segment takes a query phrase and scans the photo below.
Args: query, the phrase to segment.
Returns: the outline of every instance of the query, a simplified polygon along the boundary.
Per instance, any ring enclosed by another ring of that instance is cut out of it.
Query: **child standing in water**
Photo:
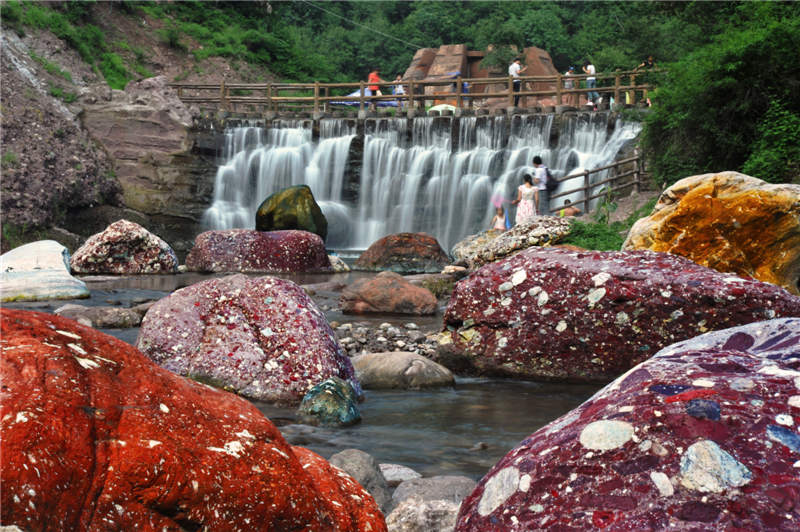
[[[491,222],[491,229],[505,231],[505,213],[503,207],[496,207],[496,213]]]

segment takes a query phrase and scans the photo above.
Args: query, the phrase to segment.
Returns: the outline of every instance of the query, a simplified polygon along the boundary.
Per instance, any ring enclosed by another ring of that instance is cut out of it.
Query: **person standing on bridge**
[[[571,65],[564,74],[565,78],[564,83],[564,89],[570,91],[575,88],[574,81],[571,77],[575,75],[575,67]],[[577,107],[578,97],[578,93],[567,93],[566,101],[569,106]]]
[[[519,57],[515,57],[513,61],[509,66],[508,71],[509,76],[513,77],[513,92],[520,92],[521,86],[520,74],[526,70],[527,66],[521,68],[521,61]],[[520,97],[519,95],[515,95],[514,100],[514,106],[517,108]]]
[[[405,90],[402,84],[402,76],[398,73],[394,81],[395,84],[392,87],[392,91],[393,95],[400,96],[405,95]],[[404,101],[401,97],[397,99],[398,108],[402,109],[404,106]]]
[[[379,69],[375,68],[368,75],[368,88],[370,91],[372,96],[382,96],[382,92],[380,90],[380,86],[376,83],[384,83],[386,80],[381,79],[379,75]],[[370,108],[375,111],[377,102],[373,99],[370,104]]]
[[[592,89],[596,87],[596,76],[595,78],[596,71],[595,67],[590,61],[586,60],[584,63],[582,68],[584,73],[588,75],[586,79],[586,88]],[[587,94],[588,100],[587,105],[595,106],[595,104],[599,98],[599,93],[595,91],[589,91]]]

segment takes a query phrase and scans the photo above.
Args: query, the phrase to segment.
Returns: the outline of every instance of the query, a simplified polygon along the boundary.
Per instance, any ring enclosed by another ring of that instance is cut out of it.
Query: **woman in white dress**
[[[533,180],[531,174],[525,174],[523,178],[524,183],[518,187],[518,194],[516,199],[511,203],[517,205],[515,224],[518,225],[532,218],[536,215],[536,205],[538,201],[538,189],[533,184]]]

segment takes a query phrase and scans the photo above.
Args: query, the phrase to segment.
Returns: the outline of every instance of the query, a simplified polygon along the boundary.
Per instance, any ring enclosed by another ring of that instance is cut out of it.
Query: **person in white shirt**
[[[584,62],[582,69],[584,73],[590,76],[586,78],[586,86],[591,89],[596,87],[596,76],[595,78],[596,71],[595,66],[588,60]],[[588,100],[587,105],[595,105],[595,103],[599,98],[599,93],[595,91],[589,91],[587,94]]]
[[[541,157],[537,155],[533,159],[533,164],[535,168],[534,173],[534,181],[538,189],[538,198],[537,211],[540,216],[550,216],[549,202],[550,204],[549,195],[546,187],[547,185],[547,171],[544,165]]]
[[[402,77],[399,73],[394,80],[395,83],[392,87],[392,91],[394,95],[405,95],[405,91],[402,82]],[[400,97],[397,102],[399,108],[404,108],[404,100]]]
[[[521,68],[521,60],[517,56],[509,66],[508,71],[509,76],[514,77],[513,84],[513,92],[520,92],[521,86],[520,74],[526,70],[527,66]],[[514,100],[514,106],[517,107],[520,97],[521,96],[515,95]]]

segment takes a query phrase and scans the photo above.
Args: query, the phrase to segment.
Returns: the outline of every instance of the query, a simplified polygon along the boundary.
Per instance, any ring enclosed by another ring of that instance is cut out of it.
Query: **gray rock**
[[[450,386],[455,383],[453,374],[445,367],[418,354],[398,351],[393,352],[370,353],[355,357],[352,361],[358,378],[365,389],[417,389],[425,387]]]
[[[435,476],[435,477],[415,479],[402,482],[396,489],[392,497],[392,510],[399,507],[402,502],[414,496],[423,501],[445,501],[460,505],[461,501],[469,495],[477,485],[475,481],[467,477],[461,476]]]
[[[52,240],[44,240],[20,246],[0,256],[0,296],[3,302],[18,301],[32,301],[88,298],[90,294],[84,282],[71,276],[69,266],[69,252],[64,246]]]
[[[84,324],[88,321],[93,328],[116,328],[123,329],[137,327],[140,325],[144,313],[140,313],[132,309],[106,306],[100,307],[90,307],[79,305],[69,304],[56,309],[54,313],[77,321]]]
[[[425,501],[417,497],[410,497],[401,503],[387,516],[386,521],[389,532],[450,532],[454,530],[458,513],[461,503],[444,500],[437,500]]]
[[[410,468],[397,464],[380,463],[379,466],[382,473],[389,487],[396,487],[404,481],[423,477],[422,475]]]
[[[378,505],[385,513],[392,500],[387,483],[376,460],[370,455],[357,449],[347,449],[331,456],[329,462],[343,470],[355,479],[366,490],[372,495]]]

